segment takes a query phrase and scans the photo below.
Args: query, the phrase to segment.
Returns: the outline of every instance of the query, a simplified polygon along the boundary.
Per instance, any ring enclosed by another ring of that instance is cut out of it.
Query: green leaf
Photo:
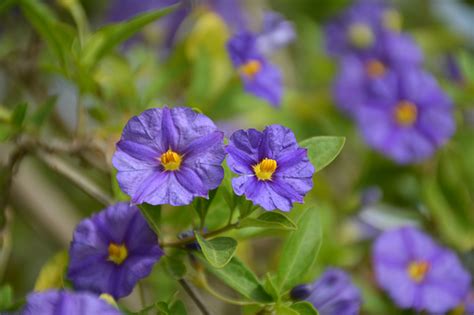
[[[276,304],[275,313],[277,315],[299,315],[298,311],[295,310],[290,307],[290,306],[282,304],[278,304],[277,306]]]
[[[81,58],[81,65],[87,69],[94,67],[102,58],[117,46],[141,30],[145,26],[165,16],[174,10],[177,6],[171,6],[160,10],[157,10],[141,14],[124,22],[114,24],[106,26],[100,29],[90,37],[87,40],[84,45]]]
[[[205,265],[208,271],[220,279],[230,287],[250,300],[262,303],[271,303],[273,300],[271,296],[266,292],[254,273],[243,264],[239,259],[235,257],[223,268],[215,268],[207,262],[201,254],[196,255]]]
[[[187,312],[184,303],[181,301],[179,300],[175,302],[170,309],[170,314],[177,315],[187,315]]]
[[[280,295],[275,283],[273,274],[267,273],[265,278],[264,287],[266,291],[267,292],[272,296],[275,301],[279,301],[280,299]]]
[[[315,168],[316,173],[321,170],[332,162],[338,155],[341,151],[344,145],[345,141],[345,137],[329,136],[317,136],[305,140],[300,143],[301,146],[308,149],[308,155],[311,162]]]
[[[22,126],[25,119],[28,105],[25,103],[19,103],[14,109],[12,116],[11,121],[13,125],[19,128]]]
[[[161,219],[161,206],[159,205],[155,206],[145,203],[141,203],[143,204],[138,205],[139,208],[143,216],[144,216],[150,227],[152,229],[156,232],[155,233],[159,235],[160,231]]]
[[[256,218],[246,218],[241,221],[239,228],[252,227],[259,227],[271,229],[294,230],[298,229],[297,228],[296,224],[289,218],[285,215],[279,212],[273,211],[271,212],[265,212],[261,214]]]
[[[58,289],[64,287],[64,274],[66,270],[68,263],[68,255],[67,251],[61,251],[51,258],[42,268],[36,280],[34,287],[34,291],[44,291],[50,289]]]
[[[232,258],[235,253],[237,246],[237,241],[229,237],[221,237],[215,238],[209,241],[205,239],[195,231],[195,235],[204,255],[211,265],[217,268],[221,268],[225,266]]]
[[[13,303],[13,293],[12,289],[10,285],[2,285],[4,286],[0,287],[0,311],[1,311],[8,309]]]
[[[49,47],[65,70],[68,62],[68,58],[71,54],[71,49],[74,31],[69,25],[59,22],[54,15],[45,4],[40,1],[34,0],[20,0],[19,2],[24,15],[49,46]]]
[[[174,278],[179,279],[183,278],[186,273],[186,266],[181,258],[184,258],[170,255],[167,255],[161,259],[166,269]]]
[[[57,101],[57,96],[55,95],[48,98],[45,103],[40,106],[33,114],[31,118],[31,122],[38,127],[42,126],[51,114],[52,113]]]
[[[298,229],[290,234],[283,246],[277,276],[277,282],[281,292],[299,283],[315,261],[321,244],[322,234],[318,212],[313,206],[305,209],[298,221]]]
[[[302,301],[304,302],[298,302],[292,305],[291,306],[292,309],[296,311],[301,315],[317,315],[319,314],[312,304],[308,302]]]
[[[193,207],[196,211],[200,218],[201,224],[201,226],[204,226],[205,218],[210,207],[217,193],[218,189],[215,189],[211,191],[210,190],[208,199],[199,197],[194,199],[193,203]]]

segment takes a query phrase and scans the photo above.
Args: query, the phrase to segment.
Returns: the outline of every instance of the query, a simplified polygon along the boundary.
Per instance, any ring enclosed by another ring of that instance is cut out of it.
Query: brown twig
[[[193,288],[189,285],[185,279],[179,279],[178,281],[183,288],[196,305],[200,310],[203,315],[211,315],[211,314],[199,297],[196,292],[194,292]]]

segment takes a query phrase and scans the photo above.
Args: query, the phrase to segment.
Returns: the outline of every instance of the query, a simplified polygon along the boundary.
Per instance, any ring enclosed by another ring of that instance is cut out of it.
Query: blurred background
[[[321,214],[324,238],[317,264],[306,280],[311,281],[328,266],[339,266],[349,271],[364,297],[363,314],[400,314],[386,295],[377,289],[370,266],[370,248],[373,237],[386,228],[408,224],[422,227],[443,244],[455,250],[473,272],[474,259],[474,0],[399,0],[391,2],[403,17],[403,31],[412,35],[424,53],[425,67],[434,74],[455,104],[456,134],[436,154],[421,163],[401,166],[368,147],[353,122],[338,110],[331,94],[333,81],[338,71],[337,62],[328,56],[325,50],[323,26],[352,2],[343,0],[307,0],[237,1],[238,11],[230,11],[234,18],[241,14],[247,28],[255,32],[261,31],[264,13],[269,10],[276,11],[293,24],[296,35],[291,43],[271,55],[271,62],[281,69],[284,79],[284,92],[281,108],[274,108],[265,101],[245,92],[227,53],[225,43],[235,31],[235,23],[213,1],[191,1],[182,16],[147,24],[137,34],[96,59],[78,56],[79,48],[87,35],[110,23],[123,21],[149,9],[164,7],[176,1],[124,1],[74,0],[40,1],[39,9],[33,0],[19,7],[15,0],[1,0],[0,5],[0,162],[0,205],[2,209],[0,268],[1,283],[10,285],[16,298],[21,298],[36,286],[41,268],[54,257],[57,265],[68,246],[75,226],[81,219],[103,208],[100,193],[126,200],[118,188],[111,158],[123,127],[128,119],[148,108],[166,105],[195,107],[210,117],[228,134],[239,128],[262,128],[269,124],[278,123],[291,128],[299,141],[317,135],[334,135],[347,137],[345,147],[334,163],[314,177],[314,190],[305,199],[306,204],[316,204]],[[238,254],[259,276],[276,267],[281,234],[249,229],[236,232],[232,235],[239,240]],[[176,284],[159,263],[150,277],[144,281],[148,300],[165,300],[176,292]],[[194,220],[188,207],[164,209],[164,238],[174,239],[179,232],[192,228]],[[219,197],[211,208],[208,219],[208,229],[219,227],[228,219],[223,199]],[[39,154],[31,155],[16,151],[19,143],[45,149]],[[221,305],[211,297],[205,297],[225,314],[238,314],[238,308]],[[12,163],[12,152],[20,156],[21,163]],[[128,301],[132,309],[136,306],[136,293]],[[45,22],[35,16],[36,9],[42,12]],[[90,55],[101,55],[92,46]]]

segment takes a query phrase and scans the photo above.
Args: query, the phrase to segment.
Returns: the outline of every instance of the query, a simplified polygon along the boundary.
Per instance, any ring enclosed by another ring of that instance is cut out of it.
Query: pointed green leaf
[[[219,237],[208,241],[196,232],[195,231],[195,235],[204,255],[211,265],[217,268],[221,268],[225,266],[232,258],[235,253],[237,245],[237,241],[229,237]]]
[[[86,40],[82,53],[81,64],[87,69],[94,67],[97,62],[114,48],[138,32],[145,26],[165,16],[174,10],[177,6],[171,6],[163,9],[148,12],[135,16],[135,17],[124,22],[114,24],[106,26],[99,30]]]
[[[48,98],[45,103],[40,106],[33,114],[31,118],[31,122],[38,127],[39,127],[44,124],[44,123],[51,114],[52,113],[57,101],[57,96],[55,95]]]
[[[252,227],[259,227],[271,229],[294,230],[298,227],[296,225],[289,217],[279,212],[273,211],[271,212],[265,212],[260,215],[256,218],[246,218],[241,221],[239,228]]]
[[[322,234],[318,212],[316,208],[311,207],[305,209],[298,221],[298,229],[290,234],[283,246],[277,276],[277,282],[281,293],[300,282],[305,274],[314,263],[318,254],[321,243]]]
[[[245,264],[235,257],[223,268],[215,268],[211,265],[208,262],[203,256],[198,254],[197,256],[204,264],[207,270],[221,280],[230,287],[250,300],[262,303],[271,303],[273,300],[271,296],[267,293],[255,275]]]
[[[151,228],[155,231],[156,235],[160,233],[161,215],[161,205],[155,206],[145,203],[143,203],[138,206],[142,214]]]
[[[291,306],[292,309],[296,311],[301,315],[316,315],[320,314],[318,312],[311,303],[303,301],[304,302],[298,302],[292,305]]]
[[[305,140],[300,143],[301,146],[308,149],[308,155],[311,162],[315,168],[316,173],[321,170],[332,162],[338,155],[341,151],[344,145],[345,141],[345,137],[329,136],[317,136]]]
[[[276,315],[299,315],[298,311],[295,310],[290,307],[290,306],[282,304],[278,304],[275,308]]]
[[[26,116],[27,108],[28,107],[26,103],[19,103],[14,109],[11,120],[13,124],[14,125],[19,128],[20,127],[22,126]]]

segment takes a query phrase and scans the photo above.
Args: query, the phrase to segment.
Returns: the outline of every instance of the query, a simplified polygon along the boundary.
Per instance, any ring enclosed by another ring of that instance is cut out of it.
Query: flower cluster
[[[279,69],[268,61],[267,55],[277,49],[286,45],[294,39],[295,33],[290,22],[284,20],[282,16],[273,12],[267,12],[264,17],[262,32],[257,34],[246,30],[242,30],[236,33],[228,42],[227,49],[232,62],[241,77],[246,91],[258,97],[267,100],[272,106],[280,106],[283,92],[283,86],[282,75]]]
[[[303,197],[312,187],[313,166],[309,162],[306,149],[298,147],[295,137],[291,130],[279,125],[268,126],[263,132],[253,129],[236,131],[230,138],[229,144],[224,151],[223,135],[209,118],[188,108],[182,107],[172,108],[165,107],[150,109],[131,119],[125,127],[113,159],[113,164],[118,170],[117,179],[122,190],[130,196],[133,203],[138,204],[145,202],[155,205],[161,204],[182,205],[190,204],[195,197],[207,197],[209,191],[218,187],[223,179],[224,171],[221,165],[227,151],[229,168],[240,176],[233,179],[233,187],[236,195],[244,195],[250,200],[267,210],[279,209],[288,212],[292,207],[293,202],[303,202]]]
[[[422,53],[408,34],[400,33],[401,25],[400,13],[378,0],[361,0],[344,12],[326,27],[327,49],[331,55],[340,58],[340,71],[335,81],[333,89],[335,100],[340,109],[355,119],[367,143],[375,149],[401,164],[417,162],[429,157],[450,138],[455,129],[451,101],[440,88],[433,76],[422,69]]]
[[[438,245],[428,236],[415,228],[404,227],[393,230],[387,231],[378,238],[373,247],[373,259],[376,277],[379,284],[391,297],[400,308],[412,308],[418,311],[424,310],[433,313],[444,313],[455,307],[467,298],[471,279],[469,274],[463,267],[456,255],[449,250]]]

